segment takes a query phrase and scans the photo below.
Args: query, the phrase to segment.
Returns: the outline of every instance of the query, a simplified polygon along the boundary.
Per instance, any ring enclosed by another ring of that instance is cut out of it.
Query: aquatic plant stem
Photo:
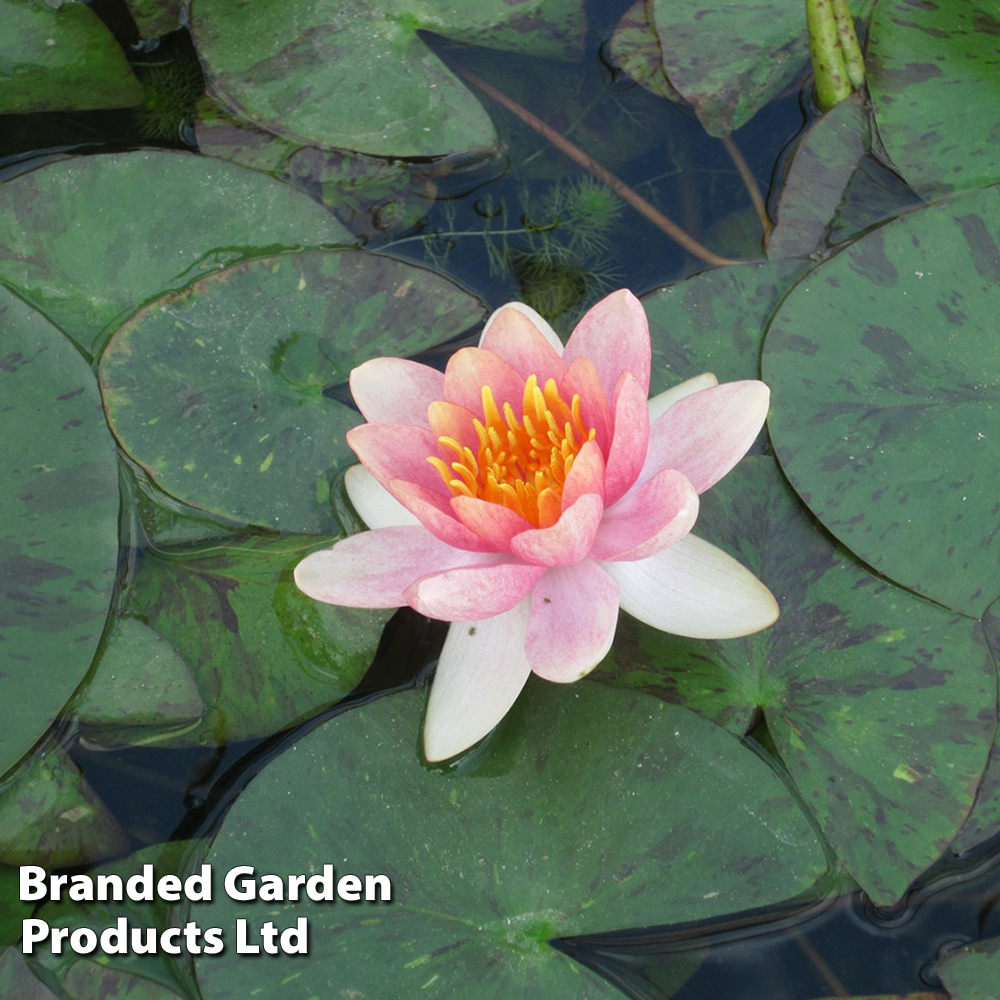
[[[836,22],[840,46],[844,59],[850,83],[855,90],[860,89],[865,83],[865,68],[864,61],[855,29],[854,19],[850,12],[848,0],[832,0],[833,13]]]
[[[660,229],[695,256],[707,263],[720,266],[743,263],[719,256],[701,244],[619,178],[558,132],[498,89],[462,67],[452,67],[456,73],[512,113],[582,167],[602,181],[618,196],[629,204]]]
[[[822,111],[828,111],[852,92],[844,56],[839,43],[838,26],[831,0],[806,0],[806,9],[811,58],[814,72],[817,103]]]
[[[731,136],[726,135],[719,137],[722,143],[741,177],[760,220],[764,233],[765,240],[770,236],[772,225],[766,210],[761,190],[741,151]]]

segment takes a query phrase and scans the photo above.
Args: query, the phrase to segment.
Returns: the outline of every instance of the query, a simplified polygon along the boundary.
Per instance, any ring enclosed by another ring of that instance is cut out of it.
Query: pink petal
[[[451,496],[404,480],[391,480],[387,485],[390,493],[408,510],[415,515],[421,524],[436,537],[447,544],[460,549],[477,552],[497,551],[497,547],[479,536],[457,520],[451,507]]]
[[[635,560],[644,559],[673,544],[688,534],[696,520],[699,507],[698,495],[684,475],[673,470],[663,470],[643,485],[631,491],[605,512],[590,554],[597,560]]]
[[[654,422],[673,405],[682,398],[693,393],[717,386],[719,381],[712,372],[706,372],[700,375],[690,378],[660,393],[649,400],[650,424]]]
[[[502,306],[491,315],[485,326],[480,338],[479,346],[484,347],[483,342],[493,322],[504,309],[513,309],[523,314],[543,336],[552,348],[561,356],[564,349],[563,343],[551,326],[536,310],[521,302],[513,301]]]
[[[405,593],[406,602],[417,611],[429,617],[446,621],[472,621],[491,617],[510,610],[524,598],[545,571],[543,567],[510,560],[466,566],[426,576],[412,584]]]
[[[605,465],[603,455],[595,440],[585,443],[577,455],[565,480],[562,495],[562,511],[566,510],[574,504],[578,498],[588,493],[596,494],[603,499],[604,491]]]
[[[474,455],[478,455],[480,441],[473,424],[474,419],[482,419],[481,406],[476,414],[462,406],[440,400],[436,400],[430,404],[427,410],[427,416],[435,441],[441,437],[451,437],[464,447],[468,447]],[[451,450],[438,444],[437,454],[449,465],[458,458]]]
[[[426,460],[430,456],[439,456],[440,450],[436,439],[429,428],[395,424],[380,423],[360,425],[348,431],[346,436],[347,442],[364,465],[386,489],[390,480],[401,480],[414,483],[450,498],[450,493],[437,470]]]
[[[524,650],[533,672],[548,680],[562,683],[575,681],[586,675],[604,658],[611,646],[617,625],[619,605],[619,588],[613,579],[591,558],[574,565],[549,569],[532,590],[529,620]]]
[[[595,439],[605,454],[610,443],[612,424],[611,413],[603,387],[593,362],[586,358],[578,358],[571,364],[566,376],[560,385],[560,395],[569,404],[574,395],[579,395],[581,400],[581,418],[588,429],[593,428],[596,432]]]
[[[628,562],[611,562],[602,564],[620,586],[621,607],[635,618],[658,629],[678,635],[704,639],[728,639],[751,634],[767,627],[778,618],[778,605],[768,589],[748,570],[723,551],[689,533],[675,544],[646,559]]]
[[[378,528],[405,525],[420,525],[419,519],[401,504],[361,465],[355,465],[348,469],[344,480],[347,493],[353,507],[368,528]]]
[[[532,528],[531,524],[522,516],[500,504],[477,498],[459,496],[452,499],[451,506],[456,516],[463,524],[489,543],[498,551],[508,551],[510,542],[514,536]]]
[[[648,397],[651,361],[651,350],[647,319],[642,304],[631,292],[623,289],[608,296],[591,308],[574,330],[566,346],[563,356],[565,361],[570,364],[579,357],[589,357],[595,364],[606,394],[610,398],[623,371],[631,372],[638,383],[644,398]]]
[[[644,465],[650,433],[648,403],[645,392],[630,373],[624,373],[616,390],[614,401],[614,427],[612,441],[607,457],[605,481],[605,492],[606,504],[610,506],[628,491],[635,482]]]
[[[446,760],[465,750],[490,732],[506,714],[522,689],[531,671],[523,650],[528,619],[528,601],[524,600],[509,611],[489,619],[472,623],[453,624],[449,630],[434,676],[425,718],[423,736],[425,758],[431,762]]]
[[[509,402],[518,418],[521,417],[525,379],[511,366],[491,352],[477,348],[463,348],[452,356],[446,367],[443,399],[464,407],[479,416],[483,415],[482,388],[488,385],[501,412],[505,402]]]
[[[588,554],[599,525],[603,511],[603,504],[599,495],[586,494],[577,499],[573,505],[563,511],[558,521],[548,528],[528,530],[514,537],[510,543],[510,552],[528,562],[543,566],[562,566],[578,562]]]
[[[769,389],[763,382],[748,380],[722,384],[684,397],[671,406],[650,429],[648,449],[639,480],[643,482],[662,469],[671,468],[683,472],[700,494],[725,475],[745,454],[756,438],[765,420],[769,401]]]
[[[433,400],[442,398],[444,377],[442,373],[427,366],[403,359],[386,357],[373,359],[354,369],[350,376],[350,388],[355,401],[366,420],[372,423],[410,424],[428,427],[427,407]]]
[[[340,541],[331,548],[314,553],[299,562],[294,571],[295,581],[300,590],[316,600],[337,605],[366,608],[395,608],[408,603],[404,592],[418,579],[458,566],[474,565],[482,567],[496,564],[502,557],[493,554],[483,555],[458,550],[436,539],[420,526],[396,526],[363,532]]]
[[[532,374],[537,376],[539,384],[543,386],[550,377],[558,384],[566,373],[566,366],[561,357],[561,348],[557,351],[531,318],[518,308],[508,305],[494,313],[487,324],[480,342],[480,347],[494,353],[517,371],[522,377],[522,383]]]

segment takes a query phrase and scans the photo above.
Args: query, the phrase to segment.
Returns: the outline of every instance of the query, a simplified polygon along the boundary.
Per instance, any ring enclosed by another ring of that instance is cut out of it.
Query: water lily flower
[[[318,601],[370,609],[411,606],[426,616],[452,622],[434,678],[424,725],[424,753],[430,762],[451,758],[487,735],[508,711],[532,672],[557,683],[583,678],[609,652],[620,608],[655,628],[687,637],[718,639],[747,635],[773,624],[779,609],[768,589],[727,553],[690,533],[698,514],[699,496],[738,463],[756,438],[766,416],[770,391],[758,380],[718,384],[713,374],[700,375],[648,401],[651,349],[646,317],[640,301],[624,289],[605,298],[587,313],[564,346],[545,320],[524,304],[510,303],[491,315],[478,347],[458,350],[443,373],[407,360],[379,357],[353,370],[349,385],[366,422],[348,433],[348,442],[362,463],[347,473],[347,494],[370,529],[305,558],[294,571],[298,587]]]

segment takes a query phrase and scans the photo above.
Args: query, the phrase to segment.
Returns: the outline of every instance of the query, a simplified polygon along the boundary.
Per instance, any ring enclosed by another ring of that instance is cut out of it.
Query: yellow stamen
[[[518,513],[536,527],[548,527],[557,521],[561,512],[562,494],[566,478],[584,444],[595,438],[595,429],[586,427],[582,417],[580,396],[575,394],[569,403],[561,397],[556,380],[549,378],[541,388],[536,376],[531,374],[525,382],[519,419],[511,401],[505,400],[499,407],[490,386],[482,386],[482,418],[473,420],[472,430],[479,445],[475,451],[449,436],[438,437],[438,443],[447,459],[429,455],[428,460],[438,472],[453,495],[471,497],[502,505]]]

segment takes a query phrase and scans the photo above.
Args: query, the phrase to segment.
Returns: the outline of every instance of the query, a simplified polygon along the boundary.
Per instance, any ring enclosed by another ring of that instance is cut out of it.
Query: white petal
[[[719,548],[690,534],[672,546],[646,559],[629,562],[610,562],[601,564],[619,584],[622,608],[634,617],[660,630],[682,636],[705,639],[727,639],[751,634],[770,626],[778,618],[779,608],[772,594],[752,573]]]
[[[524,649],[530,599],[526,598],[509,611],[484,621],[455,623],[450,627],[433,680],[425,719],[423,737],[425,758],[431,762],[446,760],[465,750],[490,732],[508,712],[527,681],[530,671]]]
[[[499,308],[511,308],[515,309],[527,317],[538,329],[561,357],[564,351],[564,345],[549,323],[537,312],[526,304],[518,302],[510,302]],[[493,312],[485,325],[480,340],[480,345],[486,333],[500,309]]]
[[[379,484],[372,474],[363,465],[355,465],[348,470],[345,477],[345,487],[349,498],[357,513],[369,528],[377,528],[421,524],[417,518]]]
[[[690,378],[660,393],[649,400],[649,411],[651,424],[669,408],[680,399],[695,392],[718,385],[718,380],[712,372],[706,372],[700,375]]]

